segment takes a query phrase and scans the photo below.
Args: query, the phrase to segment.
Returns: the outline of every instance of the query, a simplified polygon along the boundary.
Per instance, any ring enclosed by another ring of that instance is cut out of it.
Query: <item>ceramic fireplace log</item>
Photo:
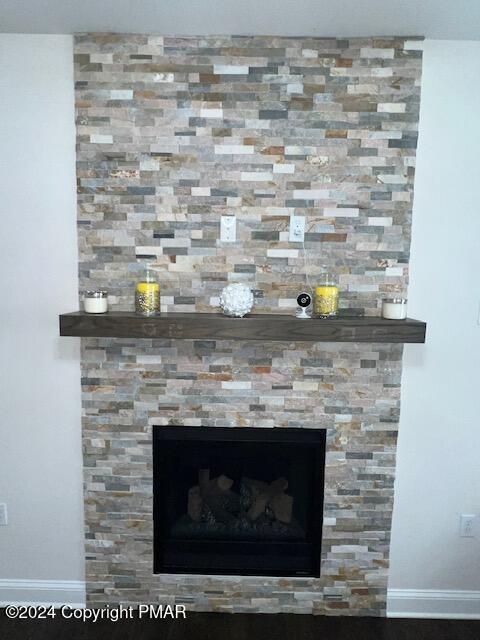
[[[194,486],[189,489],[188,493],[187,512],[190,518],[195,522],[200,522],[201,518],[202,508],[203,504],[203,500],[200,494],[200,486]]]
[[[267,507],[271,508],[276,519],[281,522],[288,524],[292,519],[293,497],[284,493],[288,486],[288,482],[285,478],[281,477],[271,483],[267,483],[248,478],[243,478],[243,482],[247,485],[252,493],[254,501],[247,514],[247,516],[251,521],[255,521],[265,512]]]
[[[201,492],[206,493],[223,492],[231,489],[233,484],[233,480],[222,474],[216,478],[210,479],[210,469],[199,469],[199,485]]]
[[[200,469],[198,474],[199,480],[199,484],[190,488],[188,494],[187,513],[193,521],[198,522],[201,520],[202,510],[204,504],[209,508],[219,522],[234,522],[237,518],[226,510],[223,506],[227,497],[231,501],[237,501],[238,497],[230,490],[234,481],[223,474],[210,480],[210,469]]]
[[[271,499],[271,507],[277,520],[285,524],[290,524],[292,520],[293,501],[293,497],[289,495],[284,493],[285,494],[279,494],[275,496]]]

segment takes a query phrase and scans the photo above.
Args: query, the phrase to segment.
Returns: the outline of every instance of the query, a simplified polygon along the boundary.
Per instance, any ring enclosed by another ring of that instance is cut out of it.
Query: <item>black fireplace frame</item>
[[[153,573],[158,574],[252,575],[267,576],[320,577],[323,514],[326,429],[274,428],[154,426],[152,431],[153,449],[153,519],[154,541]],[[312,518],[310,526],[311,542],[265,542],[198,540],[176,540],[173,544],[167,537],[165,527],[163,488],[166,484],[165,472],[167,466],[165,462],[169,446],[177,441],[204,442],[277,443],[294,445],[308,448],[314,466],[313,481],[317,488],[313,493],[313,513],[317,515]],[[274,569],[262,565],[261,559],[236,566],[233,572],[228,565],[229,552],[236,556],[250,544],[255,544],[256,553],[263,549],[267,557],[274,552],[282,565]],[[188,566],[188,557],[193,553],[198,562],[198,553],[205,553],[216,560],[202,567]],[[177,553],[185,556],[185,562],[180,566],[168,560],[172,543]]]

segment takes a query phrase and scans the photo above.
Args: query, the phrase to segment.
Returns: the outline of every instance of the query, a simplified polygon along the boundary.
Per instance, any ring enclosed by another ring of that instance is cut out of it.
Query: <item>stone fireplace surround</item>
[[[213,311],[221,288],[229,281],[247,281],[255,291],[257,313],[290,313],[296,293],[305,286],[303,255],[288,240],[288,217],[293,213],[306,215],[310,278],[313,282],[323,263],[339,275],[343,306],[354,313],[378,315],[380,298],[388,292],[406,292],[421,63],[421,53],[401,38],[345,39],[212,37],[192,38],[95,34],[76,37],[78,221],[80,289],[108,287],[113,310],[132,309],[134,284],[145,260],[155,261],[160,276],[163,311]],[[186,603],[191,610],[297,612],[384,616],[400,391],[402,345],[230,340],[199,340],[84,338],[81,347],[87,589],[88,605],[149,602]],[[282,578],[153,574],[152,477],[152,430],[168,426],[327,428],[324,511],[320,578]],[[218,242],[219,215],[237,214],[238,242],[228,247]]]
[[[334,612],[362,615],[383,614],[385,606],[400,386],[402,345],[369,345],[269,343],[258,346],[253,343],[96,339],[82,339],[87,593],[89,603],[152,602],[184,603],[196,610],[309,612],[319,613]],[[161,429],[163,424],[221,426],[327,428],[327,443],[321,573],[320,579],[153,575],[152,473],[152,428]]]

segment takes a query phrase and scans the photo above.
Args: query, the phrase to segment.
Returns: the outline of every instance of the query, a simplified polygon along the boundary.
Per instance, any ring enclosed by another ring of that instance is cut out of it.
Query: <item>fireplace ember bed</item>
[[[153,427],[154,573],[191,573],[228,575],[319,576],[322,532],[326,430],[311,429],[259,428],[162,427]]]

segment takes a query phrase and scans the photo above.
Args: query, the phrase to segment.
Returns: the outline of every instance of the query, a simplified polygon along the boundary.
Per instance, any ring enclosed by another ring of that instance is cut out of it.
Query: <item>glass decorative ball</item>
[[[248,286],[240,283],[235,283],[227,286],[223,289],[220,298],[220,305],[225,315],[233,317],[242,317],[250,312],[253,307],[254,298],[252,292]]]

